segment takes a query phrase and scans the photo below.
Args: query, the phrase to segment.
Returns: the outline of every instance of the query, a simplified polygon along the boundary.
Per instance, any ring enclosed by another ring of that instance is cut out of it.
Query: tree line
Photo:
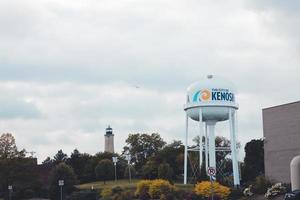
[[[181,141],[174,141],[168,144],[164,141],[158,133],[147,134],[143,133],[129,134],[126,143],[121,154],[105,152],[100,152],[93,155],[86,153],[81,153],[77,148],[69,156],[60,149],[53,158],[48,157],[43,161],[41,165],[37,165],[36,159],[26,156],[26,150],[18,150],[13,135],[9,133],[0,135],[0,197],[8,198],[9,192],[7,186],[12,184],[16,199],[28,197],[49,197],[52,199],[57,199],[59,194],[58,180],[64,179],[65,183],[64,190],[66,195],[77,189],[74,186],[78,184],[96,181],[105,181],[114,179],[114,166],[112,161],[112,157],[118,157],[118,161],[116,165],[116,174],[118,179],[128,178],[129,174],[129,168],[133,178],[153,179],[160,178],[171,181],[182,180],[183,170],[184,150],[184,146]],[[263,144],[261,140],[253,140],[245,146],[246,154],[245,161],[242,165],[242,173],[243,181],[248,181],[252,179],[263,172]],[[216,158],[222,163],[222,171],[226,174],[231,175],[231,161],[228,152],[217,152]],[[199,162],[197,152],[189,154],[189,171],[195,171]],[[204,164],[201,169],[196,170],[194,182],[207,179]],[[221,146],[225,147],[230,145],[230,141],[223,137],[216,137],[216,146]],[[131,158],[129,165],[125,157],[126,154],[130,154]],[[199,145],[200,138],[194,138],[195,146]],[[259,154],[257,156],[257,149],[262,149]],[[255,158],[255,162],[251,161]]]

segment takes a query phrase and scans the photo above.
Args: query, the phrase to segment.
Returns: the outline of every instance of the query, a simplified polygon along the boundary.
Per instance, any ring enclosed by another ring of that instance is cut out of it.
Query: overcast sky
[[[185,114],[183,110],[186,88],[192,83],[210,74],[219,75],[235,83],[239,92],[237,97],[240,107],[238,112],[239,122],[239,140],[244,144],[252,139],[262,137],[262,108],[300,100],[299,84],[300,80],[300,1],[263,0],[78,0],[0,0],[0,133],[10,132],[16,137],[17,147],[36,152],[40,163],[48,156],[52,156],[60,149],[69,154],[74,149],[92,154],[104,150],[104,130],[109,123],[114,129],[116,150],[120,153],[129,133],[146,132],[144,133],[158,132],[167,142],[184,139],[184,120]],[[221,124],[217,130],[217,135],[229,136],[226,126]]]

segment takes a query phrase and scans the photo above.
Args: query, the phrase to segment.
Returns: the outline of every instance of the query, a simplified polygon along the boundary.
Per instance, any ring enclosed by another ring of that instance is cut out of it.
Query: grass
[[[119,186],[125,188],[134,188],[136,187],[136,183],[140,180],[136,179],[132,179],[132,180],[130,183],[128,179],[120,179],[122,180],[112,181],[106,181],[106,184],[102,181],[87,183],[79,185],[77,185],[77,188],[82,189],[91,189],[93,187],[95,189],[100,189],[108,187]]]
[[[107,181],[105,185],[103,182],[103,181],[94,182],[77,185],[77,188],[82,189],[89,189],[93,188],[97,190],[100,189],[106,188],[107,187],[120,186],[120,187],[134,190],[136,187],[136,185],[139,180],[140,179],[132,179],[132,180],[130,183],[128,179],[120,179],[122,180],[112,181]],[[182,189],[188,191],[189,191],[193,190],[194,186],[193,184],[189,184],[185,185],[181,183],[176,183],[174,184],[177,188]]]

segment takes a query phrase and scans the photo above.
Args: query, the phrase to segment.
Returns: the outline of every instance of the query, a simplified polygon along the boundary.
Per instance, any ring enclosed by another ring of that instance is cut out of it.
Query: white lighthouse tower
[[[114,153],[114,137],[113,130],[109,125],[105,130],[105,136],[104,134],[105,140],[105,150],[103,151],[107,152]]]

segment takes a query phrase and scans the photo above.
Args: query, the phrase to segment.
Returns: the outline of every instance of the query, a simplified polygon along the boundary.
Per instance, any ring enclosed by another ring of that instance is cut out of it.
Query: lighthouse
[[[105,150],[103,151],[107,152],[114,153],[114,137],[113,130],[109,125],[105,130],[105,136],[104,134],[105,140]]]

